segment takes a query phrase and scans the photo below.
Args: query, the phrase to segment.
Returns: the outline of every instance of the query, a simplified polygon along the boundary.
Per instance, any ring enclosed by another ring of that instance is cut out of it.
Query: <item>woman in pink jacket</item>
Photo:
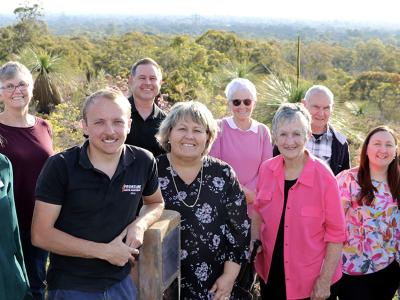
[[[307,110],[300,104],[283,104],[276,113],[273,120],[273,138],[281,154],[263,163],[260,168],[256,199],[254,203],[254,213],[252,227],[252,240],[261,239],[263,248],[256,258],[256,270],[260,278],[262,299],[311,299],[315,300],[324,299],[334,299],[335,290],[330,288],[341,276],[340,256],[345,235],[344,215],[335,178],[327,165],[305,149],[306,142],[311,133],[310,121],[311,117]]]

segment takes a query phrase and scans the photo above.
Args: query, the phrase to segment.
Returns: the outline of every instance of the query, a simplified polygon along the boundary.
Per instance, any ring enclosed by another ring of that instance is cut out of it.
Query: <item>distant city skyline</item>
[[[329,22],[340,21],[396,24],[400,25],[400,20],[398,13],[400,6],[400,1],[396,0],[313,0],[247,0],[243,1],[231,0],[150,0],[146,1],[130,0],[95,1],[90,0],[38,0],[29,3],[41,3],[45,15],[62,13],[68,15],[177,15],[192,15],[196,14],[204,16],[223,16],[264,17],[272,19],[323,21]],[[26,1],[16,0],[5,0],[1,5],[0,14],[12,14],[14,9]]]

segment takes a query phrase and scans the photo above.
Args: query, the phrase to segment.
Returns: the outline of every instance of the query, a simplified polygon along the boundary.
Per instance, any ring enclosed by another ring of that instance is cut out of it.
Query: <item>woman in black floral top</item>
[[[181,215],[181,299],[213,299],[217,300],[238,299],[235,295],[234,283],[240,269],[240,264],[244,262],[248,251],[250,222],[247,216],[245,199],[235,174],[229,165],[206,155],[216,135],[217,127],[211,113],[203,104],[195,101],[176,103],[162,123],[157,137],[168,154],[157,157],[160,187],[165,201],[166,208],[178,211]]]

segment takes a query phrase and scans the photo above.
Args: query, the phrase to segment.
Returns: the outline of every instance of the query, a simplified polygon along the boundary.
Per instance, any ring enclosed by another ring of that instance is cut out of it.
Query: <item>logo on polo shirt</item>
[[[141,185],[135,185],[125,184],[123,185],[122,186],[121,191],[124,192],[130,192],[132,194],[138,192],[142,191],[141,190]]]

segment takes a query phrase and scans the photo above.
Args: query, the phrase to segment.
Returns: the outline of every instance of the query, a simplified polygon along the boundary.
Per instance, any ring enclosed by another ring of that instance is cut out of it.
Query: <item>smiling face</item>
[[[371,136],[368,145],[366,154],[368,158],[370,168],[376,170],[383,169],[387,169],[390,163],[392,162],[396,155],[396,145],[395,140],[391,133],[387,131],[378,131]]]
[[[253,111],[255,107],[255,102],[253,98],[251,93],[248,90],[244,89],[239,89],[241,90],[236,91],[229,100],[229,106],[232,112],[234,119],[240,121],[248,121],[251,117]],[[234,100],[242,100],[239,106],[235,106],[232,101]],[[250,105],[246,106],[243,100],[246,100],[244,99],[249,99],[251,100]]]
[[[205,150],[207,139],[208,137],[206,129],[204,126],[195,122],[189,117],[187,117],[178,121],[174,127],[171,130],[169,138],[169,142],[171,147],[171,154],[177,158],[185,160],[192,160],[201,159],[202,156]]]
[[[307,139],[306,134],[304,129],[304,125],[299,118],[300,117],[296,117],[291,120],[284,120],[279,124],[276,132],[274,136],[277,146],[281,154],[284,156],[285,160],[295,160],[303,157],[306,143]]]
[[[305,106],[311,114],[312,120],[311,125],[313,134],[320,134],[325,132],[333,109],[333,106],[328,96],[324,92],[320,92],[312,95],[309,100],[304,102]]]
[[[115,155],[120,156],[127,135],[131,124],[131,120],[129,117],[129,111],[120,104],[118,99],[113,100],[100,96],[87,107],[86,116],[86,120],[82,120],[82,124],[84,132],[89,138],[89,149],[91,156],[95,155],[99,156],[110,155]]]
[[[133,96],[135,100],[144,101],[153,101],[160,91],[162,78],[160,70],[157,69],[157,67],[151,64],[140,64],[136,69],[135,74],[130,77],[129,81]]]
[[[33,94],[33,83],[31,83],[28,77],[23,74],[17,73],[13,78],[5,80],[0,83],[0,98],[4,105],[6,110],[22,110],[27,109]]]

